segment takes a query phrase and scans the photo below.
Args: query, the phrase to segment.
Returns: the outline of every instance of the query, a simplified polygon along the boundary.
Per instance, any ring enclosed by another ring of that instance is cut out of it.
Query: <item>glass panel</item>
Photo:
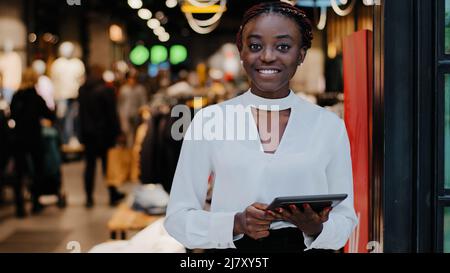
[[[445,0],[445,54],[450,54],[450,0]]]
[[[444,120],[445,124],[444,129],[445,127],[444,138],[444,145],[445,149],[444,162],[444,176],[445,182],[444,184],[446,189],[450,189],[450,74],[445,74],[445,111]]]
[[[446,253],[450,253],[450,207],[446,207],[444,210],[444,252]]]

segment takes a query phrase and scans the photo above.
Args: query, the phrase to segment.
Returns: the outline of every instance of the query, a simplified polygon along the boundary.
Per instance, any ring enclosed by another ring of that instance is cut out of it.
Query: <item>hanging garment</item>
[[[84,65],[82,61],[76,58],[69,59],[62,57],[56,60],[53,64],[51,68],[50,76],[54,86],[54,96],[56,101],[63,100],[72,99],[76,99],[78,96],[78,92],[80,87],[83,83],[85,74],[85,69]]]
[[[14,52],[8,52],[10,53],[0,54],[0,73],[2,77],[3,93],[4,97],[8,103],[11,103],[12,97],[19,88],[21,83],[22,73],[22,61],[18,53]]]
[[[54,89],[53,84],[49,77],[43,75],[39,77],[38,82],[36,85],[36,90],[39,95],[43,98],[46,103],[47,107],[51,110],[55,110]]]
[[[120,88],[117,102],[121,125],[122,130],[126,137],[127,145],[130,148],[133,144],[136,131],[139,124],[139,109],[147,102],[146,91],[144,86],[139,84],[133,85],[125,84]]]
[[[146,135],[148,132],[148,123],[144,121],[138,128],[136,132],[136,135],[132,150],[131,168],[130,179],[132,181],[138,181],[141,174],[140,155],[142,149],[142,145]]]

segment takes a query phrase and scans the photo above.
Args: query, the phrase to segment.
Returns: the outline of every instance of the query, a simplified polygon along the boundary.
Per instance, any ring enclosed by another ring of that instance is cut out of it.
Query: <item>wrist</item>
[[[233,235],[234,236],[241,235],[239,234],[244,234],[243,227],[242,229],[241,221],[242,213],[240,212],[238,213],[236,213],[234,217]]]
[[[323,223],[320,224],[316,227],[306,230],[302,230],[305,234],[306,235],[310,237],[317,238],[319,236],[323,229]]]

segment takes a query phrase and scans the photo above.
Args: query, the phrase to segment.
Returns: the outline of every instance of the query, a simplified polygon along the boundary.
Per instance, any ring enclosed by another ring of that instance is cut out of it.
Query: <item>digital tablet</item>
[[[294,196],[278,197],[274,199],[272,203],[268,206],[267,210],[274,210],[281,207],[282,208],[288,209],[288,206],[292,204],[296,205],[303,212],[303,204],[309,204],[315,212],[320,213],[324,209],[328,207],[334,207],[347,198],[348,194],[329,194],[327,195],[320,195],[298,196]]]

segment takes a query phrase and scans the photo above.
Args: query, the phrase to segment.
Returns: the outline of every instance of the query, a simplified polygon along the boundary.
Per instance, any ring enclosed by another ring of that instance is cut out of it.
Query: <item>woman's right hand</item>
[[[267,213],[266,209],[269,205],[258,203],[254,203],[246,208],[243,212],[237,213],[234,218],[234,227],[233,232],[234,236],[244,234],[256,240],[262,238],[269,236],[269,231],[270,225],[272,221],[276,220],[276,218]]]

